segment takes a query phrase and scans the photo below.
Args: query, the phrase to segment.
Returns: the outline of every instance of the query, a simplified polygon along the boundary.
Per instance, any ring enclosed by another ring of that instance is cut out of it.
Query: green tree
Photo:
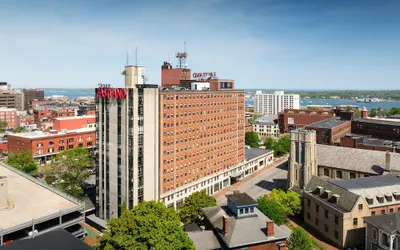
[[[154,201],[145,201],[140,203],[131,210],[125,211],[119,218],[115,218],[108,221],[108,229],[103,231],[103,235],[100,238],[100,243],[97,248],[101,250],[115,250],[113,249],[123,250],[127,249],[132,250],[141,250],[154,249],[156,250],[195,249],[194,245],[192,241],[183,230],[180,224],[180,220],[176,211],[172,208],[167,208],[163,203]]]
[[[7,128],[8,124],[6,121],[2,120],[0,120],[0,130],[3,131]]]
[[[280,189],[273,189],[270,194],[270,198],[275,201],[279,204],[286,215],[287,216],[292,216],[300,213],[302,208],[301,204],[301,200],[299,195],[293,191],[290,191],[292,190],[286,192]]]
[[[317,110],[321,110],[321,108],[317,107],[309,107],[305,108],[308,110],[312,110],[316,111]]]
[[[361,111],[359,109],[355,109],[357,110],[354,110],[354,118],[356,118],[356,119],[361,117]]]
[[[17,133],[27,132],[27,129],[22,127],[18,127],[14,129],[14,132]]]
[[[90,174],[90,169],[94,165],[90,154],[87,148],[77,147],[77,148],[61,152],[55,157],[50,165],[45,167],[44,172],[45,180],[49,179],[52,180],[52,185],[65,192],[78,198],[83,192],[82,185],[89,176]]]
[[[214,206],[217,206],[216,200],[211,196],[210,196],[203,190],[204,191],[195,192],[188,197],[181,205],[180,208],[179,213],[181,220],[184,224],[189,224],[194,222],[200,224],[202,223],[202,218],[203,220],[204,214],[202,208]]]
[[[259,147],[259,143],[258,134],[256,132],[252,131],[253,132],[246,132],[245,135],[245,145],[249,146],[253,148],[257,148]]]
[[[270,137],[265,141],[264,145],[266,149],[268,149],[272,150],[274,146],[275,142],[276,141],[272,138]]]
[[[284,135],[286,136],[281,137],[278,141],[274,143],[273,148],[275,157],[276,156],[278,156],[283,155],[289,152],[290,152],[290,144],[291,146],[290,138],[288,135]]]
[[[300,227],[296,227],[292,232],[287,242],[287,245],[288,249],[293,250],[311,250],[313,249],[313,245],[312,241],[310,237],[305,231],[304,229]]]
[[[13,153],[9,155],[5,162],[11,166],[17,168],[17,169],[33,176],[37,175],[38,171],[37,164],[35,160],[32,157],[31,153],[28,151],[23,151],[20,153]]]
[[[264,195],[257,198],[257,204],[258,202],[257,208],[264,214],[271,219],[278,225],[279,225],[283,224],[286,220],[286,216],[280,205],[275,201],[271,199],[266,195]]]
[[[369,116],[372,117],[376,117],[378,113],[378,110],[376,108],[372,108],[369,112]]]
[[[125,200],[122,202],[121,209],[121,213],[122,215],[125,211],[129,210],[127,208],[127,203]]]

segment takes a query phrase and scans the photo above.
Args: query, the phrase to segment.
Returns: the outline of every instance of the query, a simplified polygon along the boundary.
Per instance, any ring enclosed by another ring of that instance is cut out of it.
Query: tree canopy
[[[100,243],[97,248],[101,250],[112,250],[116,249],[121,250],[145,250],[149,249],[162,250],[172,250],[179,249],[183,250],[190,249],[196,249],[192,241],[183,230],[180,224],[180,220],[176,211],[172,208],[167,208],[163,203],[155,201],[145,201],[140,203],[131,210],[126,210],[119,218],[115,218],[108,221],[108,229],[103,231],[103,234],[100,238]]]
[[[19,133],[25,132],[29,131],[25,128],[21,127],[18,127],[14,129],[14,133]]]
[[[13,153],[9,155],[5,162],[11,166],[17,168],[17,169],[26,173],[33,176],[37,175],[38,172],[37,163],[32,157],[31,153],[28,151],[23,151],[20,153]]]
[[[258,202],[257,208],[264,214],[271,219],[278,225],[279,225],[283,224],[286,220],[286,216],[280,205],[275,201],[271,199],[266,195],[264,195],[257,198],[257,204]]]
[[[391,115],[395,115],[400,114],[400,108],[392,107],[394,108],[388,109],[376,108],[372,108],[369,112],[369,116],[372,117],[385,117]]]
[[[4,130],[3,131],[7,128],[8,124],[6,121],[2,120],[0,120],[0,130]]]
[[[272,150],[275,143],[275,140],[273,138],[269,137],[265,142],[264,145],[266,149]]]
[[[276,156],[284,155],[285,154],[289,152],[290,152],[291,143],[290,141],[290,137],[287,135],[286,135],[282,137],[277,141],[275,142],[273,146],[274,154]]]
[[[185,199],[185,201],[181,204],[180,208],[179,213],[181,220],[184,224],[196,223],[201,224],[203,219],[204,215],[203,211],[201,209],[206,207],[217,206],[216,200],[211,196],[210,196],[203,190],[204,191],[195,192]]]
[[[292,232],[288,240],[287,241],[287,245],[288,249],[293,250],[312,250],[313,248],[312,240],[311,240],[310,236],[306,233],[304,229],[300,227],[296,227]]]
[[[67,193],[76,197],[79,197],[83,192],[81,185],[83,184],[90,174],[89,169],[93,167],[93,162],[89,152],[87,148],[79,147],[73,149],[61,152],[55,157],[50,165],[46,167],[44,171],[45,179],[47,183],[55,186],[59,189]]]
[[[292,216],[300,213],[302,208],[301,204],[301,200],[299,195],[293,191],[290,190],[286,192],[280,189],[273,189],[269,195],[271,199],[275,201],[279,204],[286,215],[287,216]]]
[[[245,135],[245,145],[249,146],[253,148],[258,148],[259,146],[259,141],[258,134],[256,132],[252,131],[250,132],[246,132]]]

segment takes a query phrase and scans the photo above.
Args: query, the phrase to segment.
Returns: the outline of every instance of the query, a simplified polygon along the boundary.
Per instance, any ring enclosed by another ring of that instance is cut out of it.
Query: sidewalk
[[[238,188],[243,183],[248,181],[262,173],[263,173],[269,169],[274,168],[280,165],[284,162],[288,160],[288,158],[289,157],[285,156],[278,159],[272,163],[266,166],[262,169],[253,173],[252,174],[247,176],[243,179],[237,182],[236,183],[225,188],[212,195],[215,199],[216,198],[226,195],[227,193],[232,191]]]

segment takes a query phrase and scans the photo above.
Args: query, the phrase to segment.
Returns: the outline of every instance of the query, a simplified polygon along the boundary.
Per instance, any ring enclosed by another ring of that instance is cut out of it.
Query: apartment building
[[[276,91],[272,94],[266,93],[262,93],[262,91],[256,91],[253,101],[254,101],[254,109],[255,113],[264,114],[273,114],[277,115],[279,112],[283,112],[285,108],[286,109],[300,109],[300,96],[297,94],[284,94],[284,91]]]
[[[4,121],[8,124],[7,125],[4,129],[8,129],[12,128],[13,129],[17,127],[17,109],[13,108],[0,107],[0,121]]]
[[[351,130],[351,120],[347,120],[346,118],[342,117],[333,117],[328,119],[319,121],[305,126],[305,129],[310,130],[316,130],[316,140],[318,144],[324,144],[331,145],[340,144],[340,138],[348,134]]]
[[[262,138],[271,137],[276,138],[280,137],[280,131],[278,123],[277,116],[275,115],[265,115],[260,117],[255,120],[249,120],[252,126],[252,131],[256,132],[259,136],[260,140]]]
[[[38,101],[44,100],[44,92],[43,90],[39,90],[35,88],[25,88],[24,90],[23,88],[24,101],[24,105],[25,109],[29,109],[30,102],[35,100]]]
[[[46,105],[44,106],[36,106],[33,111],[34,118],[35,122],[39,121],[43,119],[50,119],[58,117],[69,117],[76,116],[77,114],[77,110],[78,108],[74,106],[62,106],[50,105]]]
[[[365,240],[365,228],[366,224],[364,218],[371,215],[390,214],[400,212],[400,178],[395,175],[385,175],[366,178],[342,180],[325,179],[314,175],[304,190],[304,219],[307,224],[318,231],[327,239],[340,248],[356,247],[360,247],[364,246]]]
[[[23,94],[20,90],[16,89],[12,89],[10,85],[5,82],[0,82],[0,107],[14,108],[18,110],[24,110],[23,99]]]

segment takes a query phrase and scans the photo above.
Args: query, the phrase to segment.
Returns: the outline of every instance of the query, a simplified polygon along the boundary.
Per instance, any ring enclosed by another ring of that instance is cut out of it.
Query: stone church
[[[316,132],[312,130],[297,129],[291,131],[290,135],[291,139],[291,150],[289,159],[288,180],[288,189],[292,189],[300,191],[307,185],[313,175],[322,176],[334,179],[351,179],[362,178],[377,175],[383,175],[388,173],[395,174],[400,174],[400,154],[398,153],[360,149],[335,146],[328,145],[316,144]]]

